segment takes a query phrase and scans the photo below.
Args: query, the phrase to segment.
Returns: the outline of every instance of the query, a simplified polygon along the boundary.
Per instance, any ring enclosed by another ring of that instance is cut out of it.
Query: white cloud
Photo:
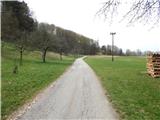
[[[76,32],[97,40],[98,39],[101,45],[106,44],[104,45],[111,44],[111,39],[110,32],[114,31],[117,33],[115,37],[115,44],[120,47],[124,49],[128,48],[134,50],[138,49],[145,50],[151,50],[160,51],[160,28],[158,27],[155,28],[149,31],[149,27],[145,26],[143,26],[140,24],[135,25],[135,27],[126,27],[127,23],[125,21],[121,23],[117,23],[120,19],[119,15],[111,26],[106,22],[98,17],[95,18],[95,14],[101,6],[103,1],[97,0],[45,0],[41,1],[33,0],[25,0],[28,4],[30,8],[34,11],[36,17],[39,22],[47,22],[51,24],[51,23],[64,28],[67,29],[72,30]]]

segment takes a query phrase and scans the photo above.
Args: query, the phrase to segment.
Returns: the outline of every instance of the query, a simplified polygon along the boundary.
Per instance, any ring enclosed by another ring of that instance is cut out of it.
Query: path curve
[[[103,90],[96,76],[92,70],[83,60],[83,58],[78,58],[73,64],[60,78],[58,78],[56,82],[52,85],[42,92],[37,101],[29,107],[30,108],[21,115],[16,119],[20,120],[40,120],[67,119],[97,119],[114,120],[118,120],[118,116],[114,110],[104,94]]]

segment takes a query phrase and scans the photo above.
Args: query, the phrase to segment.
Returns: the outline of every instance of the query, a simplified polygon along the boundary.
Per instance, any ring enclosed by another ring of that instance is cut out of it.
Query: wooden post
[[[114,60],[114,36],[116,33],[115,32],[111,32],[110,35],[112,35],[112,63]]]

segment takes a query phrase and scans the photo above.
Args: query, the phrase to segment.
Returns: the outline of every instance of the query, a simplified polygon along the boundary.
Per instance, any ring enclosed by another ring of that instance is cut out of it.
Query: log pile
[[[160,54],[156,53],[158,54],[149,54],[147,57],[147,71],[149,75],[155,78],[158,77],[160,77]]]

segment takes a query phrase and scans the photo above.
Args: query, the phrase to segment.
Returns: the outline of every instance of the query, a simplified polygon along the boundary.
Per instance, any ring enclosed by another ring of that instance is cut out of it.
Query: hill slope
[[[18,59],[19,55],[17,50],[16,52],[16,49],[13,44],[3,43],[2,44],[2,59],[1,63],[2,63],[1,69],[2,73],[2,102],[2,119],[6,119],[8,115],[12,113],[14,111],[20,106],[24,104],[27,100],[31,99],[36,93],[48,85],[55,80],[59,76],[63,73],[68,66],[71,65],[74,60],[72,57],[70,57],[64,56],[62,61],[59,60],[59,58],[58,54],[57,54],[50,52],[47,54],[46,63],[42,63],[41,60],[41,53],[38,51],[31,52],[29,51],[25,51],[24,53],[23,60],[23,64],[22,66],[18,66],[18,72],[19,73],[15,74],[12,73],[14,65],[18,63]]]

